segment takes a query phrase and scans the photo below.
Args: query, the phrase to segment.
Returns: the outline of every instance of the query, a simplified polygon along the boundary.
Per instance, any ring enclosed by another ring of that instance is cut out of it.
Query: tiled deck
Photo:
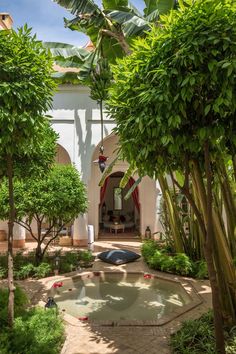
[[[66,322],[66,341],[60,354],[111,354],[115,353],[124,354],[171,354],[168,344],[170,334],[177,330],[180,326],[183,320],[197,318],[211,306],[211,291],[208,281],[199,281],[191,279],[186,279],[186,286],[190,282],[189,292],[191,293],[192,286],[202,299],[202,303],[193,309],[187,312],[170,322],[162,326],[107,326],[96,325],[91,323],[83,323],[75,320],[74,324],[70,322]],[[119,266],[113,266],[96,260],[91,271],[151,272],[158,275],[163,274],[160,272],[150,271],[141,258],[135,262]],[[109,249],[124,248],[140,252],[141,241],[126,241],[114,240],[99,241],[94,243],[94,254]],[[29,280],[21,282],[28,292],[34,303],[38,302],[43,293],[46,294],[48,282],[61,278],[58,276],[40,280]],[[185,278],[164,274],[171,279],[180,280],[185,283]],[[67,276],[76,275],[75,271],[74,273]],[[32,245],[27,248],[33,249]]]

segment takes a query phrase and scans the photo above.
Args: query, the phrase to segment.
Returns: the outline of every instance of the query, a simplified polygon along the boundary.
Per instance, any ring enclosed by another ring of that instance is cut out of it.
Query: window
[[[113,191],[114,208],[114,210],[122,210],[122,189],[118,187],[115,187]]]

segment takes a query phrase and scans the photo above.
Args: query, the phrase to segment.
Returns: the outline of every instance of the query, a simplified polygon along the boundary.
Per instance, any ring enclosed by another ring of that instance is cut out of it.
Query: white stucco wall
[[[86,184],[88,189],[89,209],[87,215],[75,223],[74,231],[75,233],[74,237],[78,239],[87,239],[87,223],[93,225],[95,230],[95,236],[97,237],[99,229],[99,216],[100,188],[98,185],[101,178],[101,173],[99,169],[98,164],[93,162],[99,155],[99,146],[101,138],[101,126],[99,108],[95,101],[91,100],[89,96],[89,88],[75,85],[62,85],[58,90],[54,97],[53,104],[53,108],[49,113],[52,117],[52,126],[59,135],[58,143],[67,151],[72,162],[80,172],[83,180]],[[150,226],[152,232],[157,231],[158,224],[156,208],[157,200],[157,189],[156,182],[147,177],[145,177],[139,186],[139,191],[141,208],[140,221],[140,230],[143,235],[147,226]],[[111,134],[114,127],[114,122],[105,115],[104,120],[104,155],[109,157],[108,163],[113,160],[116,155],[114,151],[118,145],[118,140],[117,136]],[[116,165],[112,172],[120,171],[125,172],[129,165],[124,161],[119,161]],[[139,176],[134,176],[136,180]]]
[[[88,224],[94,225],[95,235],[96,239],[99,231],[99,216],[100,188],[98,185],[102,175],[99,169],[98,164],[93,161],[98,159],[101,136],[101,126],[99,108],[96,102],[90,99],[89,94],[89,88],[77,85],[62,85],[58,89],[53,101],[53,109],[48,112],[52,117],[52,126],[59,136],[58,143],[69,154],[63,153],[59,158],[59,162],[68,161],[75,165],[80,173],[83,180],[87,186],[89,203],[88,214],[78,218],[74,223],[73,232],[73,240],[80,241],[74,244],[87,244],[88,230]],[[141,211],[139,216],[136,211],[135,218],[140,218],[140,231],[143,235],[147,226],[149,226],[152,232],[160,231],[160,227],[157,210],[158,202],[158,184],[151,179],[145,176],[139,186],[139,198]],[[118,137],[112,134],[112,130],[115,126],[114,122],[104,114],[104,155],[109,157],[108,163],[114,159],[116,155],[115,151],[119,145]],[[112,172],[125,172],[129,166],[126,161],[118,161]],[[0,222],[0,229],[7,230],[7,222]],[[15,239],[24,237],[23,232],[17,230]],[[134,176],[135,180],[139,176]]]
[[[58,90],[54,97],[53,104],[53,109],[49,113],[52,117],[52,123],[55,130],[59,135],[58,143],[66,149],[73,163],[81,173],[82,178],[86,184],[87,183],[91,172],[91,166],[90,162],[95,148],[101,139],[101,132],[99,108],[96,102],[89,97],[89,88],[77,85],[62,85]],[[104,135],[105,137],[109,135],[115,125],[105,114],[104,121]]]

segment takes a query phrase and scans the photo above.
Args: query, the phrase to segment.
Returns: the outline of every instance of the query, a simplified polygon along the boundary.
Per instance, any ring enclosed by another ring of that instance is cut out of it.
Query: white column
[[[14,225],[13,234],[13,247],[16,248],[24,248],[25,244],[26,232],[25,228],[15,223]]]
[[[88,242],[88,219],[87,214],[83,214],[85,215],[80,216],[74,221],[73,228],[73,245],[76,246],[87,246]]]

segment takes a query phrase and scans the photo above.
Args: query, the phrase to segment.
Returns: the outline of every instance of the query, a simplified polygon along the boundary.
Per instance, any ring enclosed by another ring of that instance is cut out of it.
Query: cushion
[[[109,250],[111,251],[106,251],[99,254],[98,257],[102,261],[116,265],[118,265],[134,261],[142,256],[132,251],[126,250]]]

